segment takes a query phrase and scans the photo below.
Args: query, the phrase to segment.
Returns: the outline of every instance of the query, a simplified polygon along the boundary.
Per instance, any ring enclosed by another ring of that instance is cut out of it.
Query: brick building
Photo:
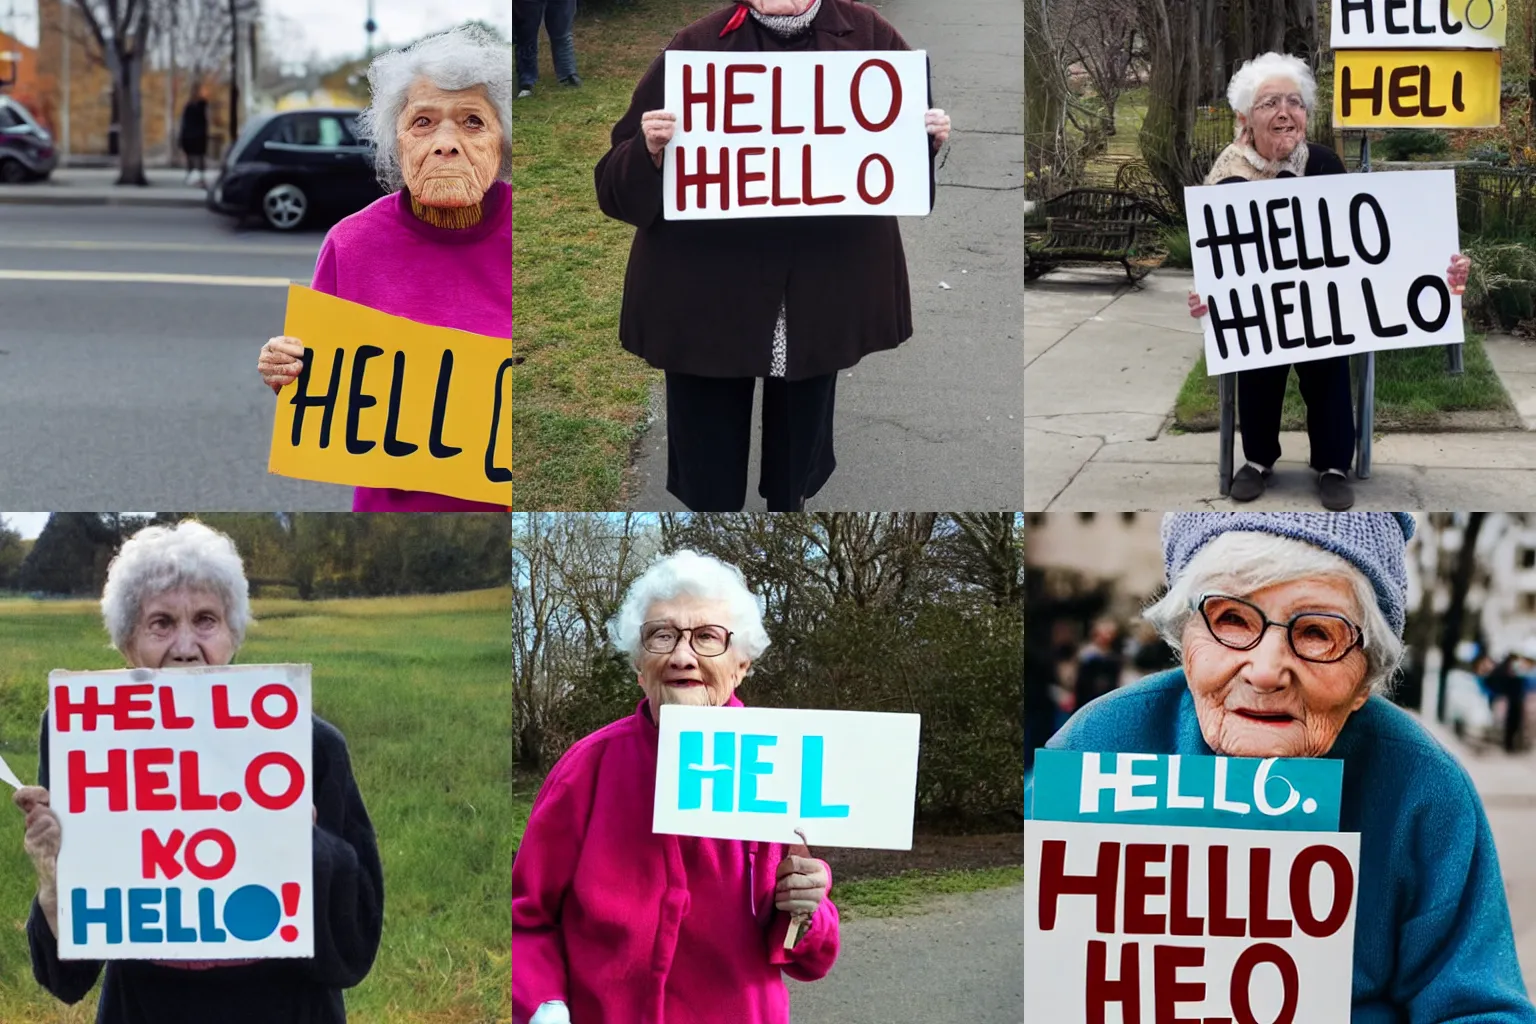
[[[35,110],[38,82],[37,51],[4,31],[0,31],[0,91],[20,102],[30,110]]]

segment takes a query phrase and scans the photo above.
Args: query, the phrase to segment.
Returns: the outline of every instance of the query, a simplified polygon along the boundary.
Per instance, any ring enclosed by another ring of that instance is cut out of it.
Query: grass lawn
[[[649,0],[641,10],[578,18],[575,47],[584,87],[572,90],[556,85],[547,45],[541,45],[541,78],[533,97],[515,101],[513,121],[514,177],[514,349],[523,360],[513,377],[514,508],[521,510],[595,510],[621,507],[625,472],[648,407],[650,385],[661,375],[620,348],[618,329],[624,270],[634,228],[603,216],[596,204],[592,170],[609,146],[609,132],[627,108],[635,84],[675,31],[722,5],[719,0]]]
[[[1464,349],[1465,374],[1457,378],[1446,373],[1447,359],[1443,346],[1379,352],[1376,362],[1375,424],[1378,431],[1431,431],[1454,425],[1455,413],[1488,412],[1489,426],[1515,426],[1512,404],[1485,352],[1480,334],[1469,331]],[[1183,384],[1175,408],[1175,428],[1190,431],[1213,431],[1219,429],[1217,378],[1208,376],[1203,355]],[[1295,373],[1289,377],[1281,430],[1305,430],[1305,411]]]
[[[906,872],[894,877],[861,879],[843,883],[834,882],[833,900],[844,919],[864,917],[888,917],[920,911],[935,896],[1007,887],[1023,883],[1024,868],[1020,865],[970,870],[939,872]]]
[[[386,918],[379,956],[363,985],[346,993],[350,1020],[359,1024],[488,1024],[509,1019],[509,878],[513,813],[506,797],[511,725],[508,695],[510,590],[503,589],[450,595],[339,601],[256,600],[254,626],[237,658],[241,663],[306,662],[314,664],[314,710],[346,735],[353,768],[379,838],[386,884]],[[17,598],[0,605],[0,752],[23,779],[36,779],[36,739],[49,669],[121,669],[122,661],[107,641],[96,602],[37,602]],[[24,924],[34,889],[34,873],[22,849],[20,814],[6,805],[0,865],[0,1020],[10,1024],[93,1021],[94,994],[76,1007],[64,1007],[32,981]]]

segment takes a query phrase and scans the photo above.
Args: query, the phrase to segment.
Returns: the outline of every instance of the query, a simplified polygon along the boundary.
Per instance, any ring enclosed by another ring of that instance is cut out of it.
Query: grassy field
[[[1379,352],[1376,363],[1375,426],[1380,431],[1431,431],[1455,425],[1455,416],[1471,412],[1486,413],[1478,427],[1518,427],[1513,407],[1483,347],[1481,335],[1469,331],[1464,349],[1465,374],[1456,377],[1447,373],[1447,358],[1443,346]],[[1208,376],[1203,355],[1182,386],[1176,405],[1174,427],[1188,431],[1211,431],[1219,429],[1217,378]],[[1289,376],[1281,429],[1305,430],[1305,411],[1296,374]]]
[[[514,827],[506,789],[510,752],[508,589],[438,596],[314,602],[255,601],[255,625],[237,659],[241,663],[306,662],[314,664],[314,710],[345,733],[357,780],[379,837],[386,887],[386,916],[381,951],[368,979],[347,994],[349,1019],[357,1024],[488,1024],[509,1019],[509,867]],[[0,606],[0,752],[23,779],[36,778],[36,727],[46,704],[46,675],[53,668],[106,669],[123,667],[106,638],[96,603],[10,600]],[[24,925],[34,887],[32,869],[22,850],[20,814],[6,806],[0,815],[11,814],[0,848],[0,1019],[10,1024],[93,1021],[94,996],[77,1007],[65,1008],[32,981]]]
[[[651,385],[660,375],[619,347],[618,326],[624,270],[634,228],[605,217],[596,206],[593,171],[642,74],[677,29],[722,6],[719,0],[649,0],[642,10],[578,18],[575,43],[583,88],[569,89],[556,85],[547,46],[541,46],[541,78],[533,97],[515,102],[513,121],[514,175],[514,349],[522,361],[514,377],[514,507],[520,510],[588,510],[620,507],[630,452],[646,417]]]

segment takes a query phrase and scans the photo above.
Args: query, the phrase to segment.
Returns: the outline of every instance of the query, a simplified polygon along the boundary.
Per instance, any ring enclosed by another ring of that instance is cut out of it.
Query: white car
[[[1501,741],[1501,734],[1495,720],[1488,698],[1475,674],[1462,669],[1453,669],[1447,674],[1446,707],[1447,721],[1458,737],[1473,743],[1497,743]]]

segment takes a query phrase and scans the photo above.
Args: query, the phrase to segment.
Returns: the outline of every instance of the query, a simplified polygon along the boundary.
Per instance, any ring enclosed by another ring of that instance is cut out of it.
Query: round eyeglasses
[[[1197,606],[1211,635],[1222,645],[1235,650],[1250,650],[1258,646],[1271,625],[1286,629],[1289,645],[1297,657],[1310,662],[1323,663],[1338,662],[1363,643],[1363,633],[1354,623],[1340,615],[1321,612],[1303,612],[1282,623],[1269,620],[1263,611],[1251,603],[1235,597],[1213,594],[1201,598]]]
[[[733,633],[720,625],[702,625],[690,628],[681,628],[667,622],[651,622],[642,625],[641,642],[645,650],[655,654],[670,654],[675,650],[683,635],[688,634],[691,649],[701,657],[714,657],[724,653],[728,647]]]

